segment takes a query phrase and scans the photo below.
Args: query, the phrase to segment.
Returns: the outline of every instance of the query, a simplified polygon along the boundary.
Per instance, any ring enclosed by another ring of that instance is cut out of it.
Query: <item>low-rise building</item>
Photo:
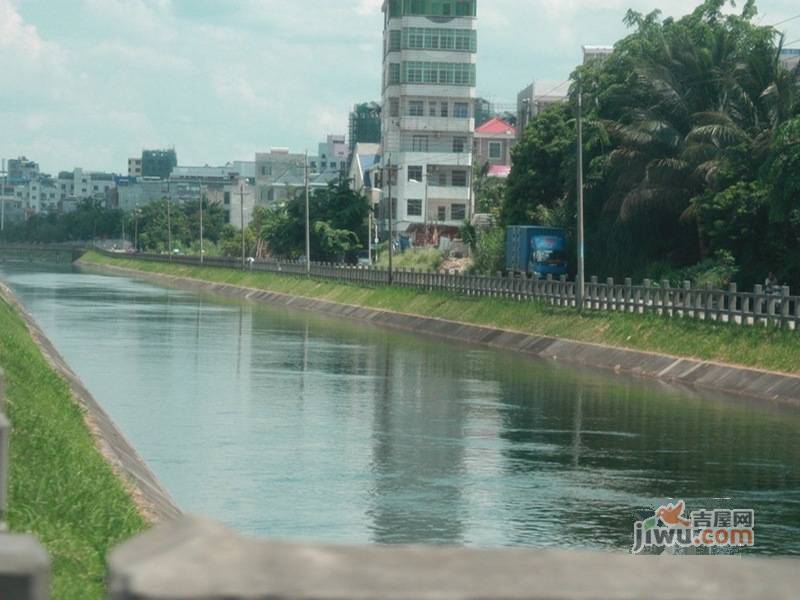
[[[586,45],[582,46],[583,58],[583,64],[586,64],[591,61],[598,60],[604,60],[612,54],[614,50],[614,46],[600,45]]]
[[[516,128],[496,116],[476,129],[474,141],[473,155],[477,165],[481,167],[487,166],[489,176],[507,177],[511,168],[511,152],[517,141]]]
[[[128,158],[128,177],[142,177],[142,158]]]
[[[220,185],[209,185],[203,187],[203,192],[208,203],[220,205],[224,209],[225,222],[240,230],[243,222],[245,227],[251,223],[257,198],[256,188],[252,179],[241,177],[235,177]]]
[[[800,48],[783,48],[780,53],[780,60],[782,65],[789,70],[797,69],[800,62]]]
[[[356,105],[350,114],[349,119],[349,150],[351,155],[354,153],[358,144],[380,144],[381,138],[381,115],[382,109],[380,103],[376,102],[369,102]]]
[[[255,164],[256,203],[263,205],[279,204],[287,201],[299,189],[304,189],[305,183],[306,155],[301,153],[293,153],[287,148],[273,148],[267,153],[257,153]],[[308,156],[309,186],[312,190],[326,187],[347,175],[348,169],[348,152],[344,135],[329,135],[325,141],[318,145],[318,155]]]
[[[175,149],[168,149],[166,150],[143,150],[141,161],[141,175],[144,177],[156,177],[162,179],[168,179],[173,169],[178,165],[178,161]]]
[[[37,163],[23,156],[8,161],[8,171],[7,173],[8,181],[13,184],[28,182],[38,178],[40,172],[38,163]]]

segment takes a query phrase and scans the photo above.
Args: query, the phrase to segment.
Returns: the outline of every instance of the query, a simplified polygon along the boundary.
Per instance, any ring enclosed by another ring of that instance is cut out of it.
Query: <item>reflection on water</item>
[[[669,497],[686,498],[690,508],[736,507],[756,509],[758,551],[770,553],[800,553],[799,415],[755,403],[532,361],[509,354],[398,334],[355,323],[171,290],[128,279],[0,264],[0,277],[7,279],[66,358],[186,511],[205,513],[247,532],[280,537],[345,542],[395,542],[576,547],[628,549],[635,514]]]

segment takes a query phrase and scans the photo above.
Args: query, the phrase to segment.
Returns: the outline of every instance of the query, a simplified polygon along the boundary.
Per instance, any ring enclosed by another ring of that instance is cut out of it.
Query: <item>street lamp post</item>
[[[200,221],[199,225],[200,229],[200,264],[202,265],[204,262],[204,216],[203,218],[204,209],[203,205],[204,201],[204,197],[201,186],[200,199]]]
[[[172,262],[172,257],[173,253],[172,244],[171,218],[171,201],[168,195],[167,199],[166,197],[167,207],[168,243],[169,262]]]
[[[388,177],[388,220],[389,244],[388,267],[388,284],[391,285],[393,281],[394,228],[393,217],[394,206],[392,194],[393,172],[392,162],[390,156],[387,163]]]
[[[311,274],[310,237],[310,207],[309,174],[308,153],[306,150],[304,170],[305,188],[305,235],[306,263],[306,273],[309,278]]]
[[[582,311],[584,307],[585,287],[585,265],[584,224],[584,188],[583,165],[583,116],[582,85],[579,79],[578,86],[577,144],[577,203],[578,221],[577,228],[578,258],[576,296],[576,303],[578,311]]]
[[[240,208],[241,230],[241,249],[242,269],[244,270],[246,267],[246,250],[245,239],[244,204],[244,188],[243,184],[240,184]]]

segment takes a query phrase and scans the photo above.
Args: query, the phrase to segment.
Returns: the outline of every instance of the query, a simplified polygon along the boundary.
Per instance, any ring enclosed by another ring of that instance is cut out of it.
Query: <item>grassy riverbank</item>
[[[442,292],[420,292],[415,290],[385,287],[369,288],[341,283],[326,282],[285,275],[243,272],[238,270],[147,262],[129,258],[114,258],[89,252],[82,260],[88,264],[94,263],[261,289],[375,308],[556,337],[727,363],[790,373],[800,373],[797,357],[800,356],[800,332],[751,327],[744,327],[691,320],[671,319],[654,315],[638,315],[597,312],[579,316],[572,310],[535,303],[521,303],[504,299],[469,298]]]
[[[88,600],[105,598],[105,556],[114,545],[144,529],[145,523],[123,486],[97,449],[84,421],[82,411],[73,400],[66,382],[50,368],[15,309],[0,298],[0,363],[6,375],[7,414],[12,424],[9,509],[8,520],[12,532],[33,533],[46,547],[53,562],[53,600]]]

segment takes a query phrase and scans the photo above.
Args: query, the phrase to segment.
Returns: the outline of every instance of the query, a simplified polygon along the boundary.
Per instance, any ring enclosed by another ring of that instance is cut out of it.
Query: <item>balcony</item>
[[[400,119],[400,129],[406,131],[433,132],[473,134],[474,130],[474,119],[470,118],[440,117],[428,117],[424,116],[420,117],[405,116]]]

